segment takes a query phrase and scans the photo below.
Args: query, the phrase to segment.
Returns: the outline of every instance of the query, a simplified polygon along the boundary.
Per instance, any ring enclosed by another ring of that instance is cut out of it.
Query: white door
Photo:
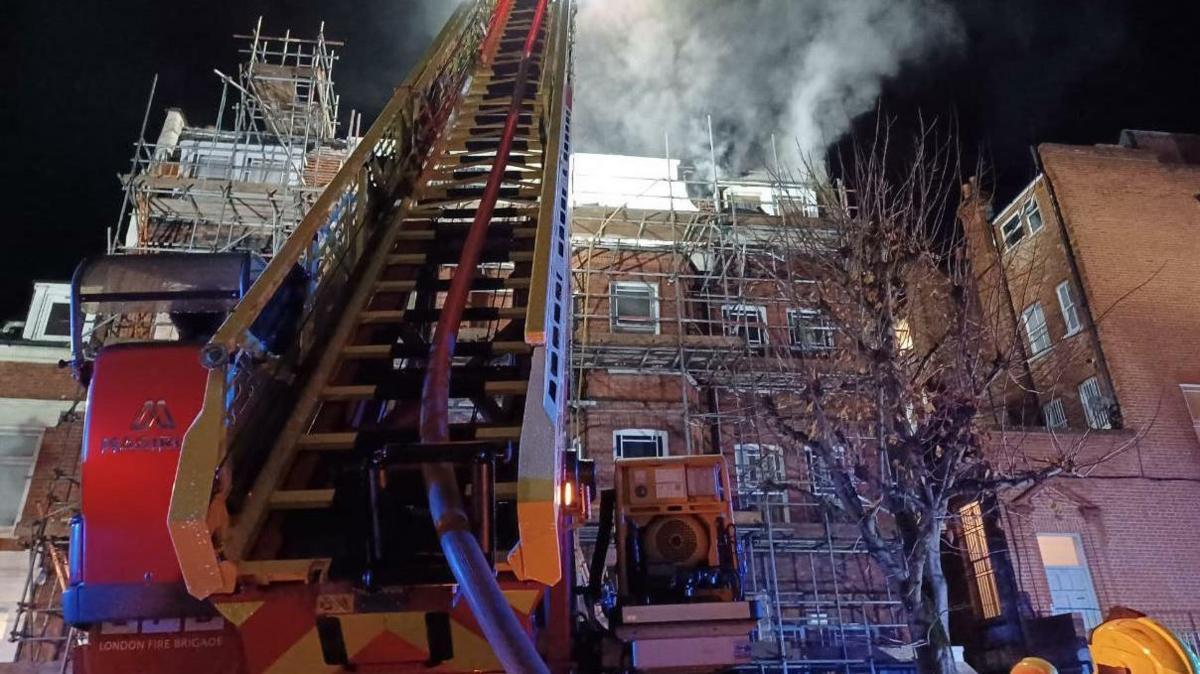
[[[1101,622],[1101,611],[1079,538],[1073,534],[1038,534],[1037,539],[1050,590],[1053,614],[1072,613],[1080,614],[1087,629],[1091,629]]]

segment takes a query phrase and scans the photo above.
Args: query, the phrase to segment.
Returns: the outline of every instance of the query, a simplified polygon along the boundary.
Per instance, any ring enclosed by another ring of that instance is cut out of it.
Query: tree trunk
[[[948,589],[941,565],[941,536],[939,531],[926,542],[926,553],[919,590],[913,592],[914,598],[911,602],[909,622],[913,640],[919,643],[916,654],[918,673],[923,674],[956,674],[956,668],[952,652],[948,626],[949,616]]]

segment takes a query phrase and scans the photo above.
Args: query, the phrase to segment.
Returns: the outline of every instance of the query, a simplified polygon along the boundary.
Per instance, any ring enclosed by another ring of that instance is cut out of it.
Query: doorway
[[[1037,534],[1037,540],[1051,595],[1052,614],[1079,613],[1087,630],[1091,630],[1102,621],[1101,611],[1079,537],[1075,534],[1056,534]]]

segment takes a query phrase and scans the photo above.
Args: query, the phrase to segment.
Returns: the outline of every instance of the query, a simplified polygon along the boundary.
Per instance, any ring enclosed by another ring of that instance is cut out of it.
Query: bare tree
[[[1029,380],[1023,343],[1010,316],[985,312],[965,252],[961,229],[953,226],[963,180],[954,136],[924,124],[912,143],[897,152],[885,127],[872,142],[855,148],[843,174],[844,187],[827,179],[814,180],[821,216],[814,218],[812,200],[782,198],[788,226],[778,229],[777,257],[761,271],[793,305],[809,308],[794,320],[791,349],[779,355],[781,367],[801,370],[806,386],[789,394],[757,397],[767,423],[780,437],[812,454],[826,479],[824,505],[842,519],[854,522],[863,542],[902,598],[915,644],[919,669],[927,674],[954,672],[948,629],[949,603],[941,556],[945,527],[957,507],[1011,487],[1031,485],[1060,475],[1077,475],[1087,467],[1078,441],[1032,456],[1004,426],[1004,407],[1028,406]]]

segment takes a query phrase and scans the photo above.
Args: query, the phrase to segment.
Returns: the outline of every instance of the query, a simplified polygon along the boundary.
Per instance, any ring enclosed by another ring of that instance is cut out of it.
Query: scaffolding
[[[157,139],[152,144],[145,139],[150,103],[128,172],[122,178],[125,197],[116,228],[109,236],[108,251],[129,253],[246,251],[262,261],[270,258],[282,245],[347,158],[359,133],[360,118],[351,112],[344,138],[338,138],[339,100],[331,77],[341,42],[325,39],[323,22],[314,38],[265,35],[261,17],[250,35],[235,35],[243,58],[235,78],[214,69],[223,86],[215,124],[207,127],[190,126],[181,110],[169,109]]]
[[[842,671],[911,670],[912,652],[903,610],[851,525],[832,520],[819,502],[830,478],[816,458],[788,444],[757,417],[756,396],[783,396],[802,387],[814,353],[833,345],[795,302],[811,279],[796,278],[782,252],[780,232],[789,227],[821,228],[827,209],[850,209],[844,189],[829,199],[810,184],[783,181],[767,173],[731,180],[701,177],[670,155],[660,158],[575,155],[572,171],[572,270],[575,314],[572,350],[571,434],[577,447],[601,465],[614,455],[621,428],[663,429],[670,435],[661,441],[663,453],[722,453],[728,457],[734,478],[747,596],[758,600],[762,613],[752,646],[755,671]]]
[[[78,453],[67,452],[58,464],[50,467],[49,488],[45,496],[36,506],[37,515],[22,543],[30,557],[21,595],[16,607],[9,632],[4,637],[17,644],[14,663],[39,663],[42,672],[68,672],[71,646],[78,634],[63,621],[62,596],[69,579],[69,532],[73,516],[79,511]],[[73,410],[64,414],[64,422],[78,422],[78,413]],[[71,436],[81,441],[81,432]]]

